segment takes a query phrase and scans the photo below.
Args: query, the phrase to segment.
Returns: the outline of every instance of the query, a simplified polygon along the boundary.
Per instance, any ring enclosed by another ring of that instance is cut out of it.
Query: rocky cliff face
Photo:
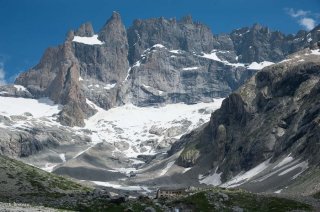
[[[191,16],[187,16],[178,21],[175,19],[170,19],[160,18],[145,20],[135,20],[132,26],[128,30],[128,34],[130,50],[130,55],[129,59],[132,64],[139,59],[145,50],[156,44],[161,44],[165,46],[170,49],[174,49],[183,50],[189,52],[210,52],[213,48],[213,36],[211,30],[206,26],[200,23],[197,23],[193,21]]]
[[[292,55],[286,60],[274,65],[265,68],[260,71],[235,92],[226,98],[223,102],[221,108],[212,114],[210,122],[201,129],[183,137],[171,150],[171,154],[177,150],[185,148],[177,162],[183,167],[204,166],[216,174],[220,173],[221,181],[225,182],[238,175],[239,180],[230,181],[239,186],[262,171],[269,170],[264,177],[255,181],[265,186],[266,180],[277,174],[280,176],[291,173],[295,173],[291,180],[295,178],[309,167],[319,167],[320,159],[318,155],[320,134],[319,122],[320,114],[319,106],[320,92],[320,53],[319,49],[308,49]],[[241,173],[257,167],[249,176],[241,178]],[[286,184],[290,182],[290,177],[286,177]],[[294,162],[300,161],[300,165],[296,165]],[[290,167],[290,161],[296,166]],[[224,186],[232,186],[231,182]],[[264,190],[275,186],[275,184]]]
[[[127,59],[128,55],[128,44],[126,30],[124,26],[118,13],[114,12],[110,19],[106,23],[100,31],[97,39],[101,41],[103,45],[90,45],[79,42],[72,42],[72,47],[73,53],[79,62],[80,68],[80,74],[84,79],[89,78],[95,79],[102,82],[111,84],[120,82],[124,80],[127,74],[128,66],[129,68]],[[87,23],[86,25],[90,25],[89,30],[90,28],[90,33],[84,34],[85,33],[78,33],[86,30],[81,29],[83,26],[74,34],[75,36],[86,37],[90,37],[95,36],[91,24]]]
[[[82,91],[80,90],[79,79],[80,74],[79,69],[79,64],[77,59],[72,52],[72,46],[71,42],[67,40],[63,45],[55,48],[49,48],[46,52],[38,65],[27,72],[22,73],[17,79],[15,83],[24,86],[35,98],[44,97],[48,97],[56,103],[64,105],[64,107],[61,113],[61,123],[71,126],[84,126],[84,118],[93,114],[94,112],[86,103],[85,97]]]
[[[213,98],[225,96],[238,87],[256,71],[227,64],[223,62],[210,59],[205,57],[181,50],[177,52],[169,49],[162,45],[154,45],[153,47],[144,52],[140,60],[134,64],[130,71],[129,82],[129,87],[130,101],[137,105],[145,106],[162,103],[172,103],[183,102],[187,103],[206,102],[210,102]]]
[[[105,109],[109,109],[129,102],[141,106],[146,106],[180,102],[191,103],[212,101],[213,97],[224,97],[239,87],[259,69],[266,65],[253,63],[267,61],[275,62],[283,59],[286,55],[310,45],[319,40],[319,31],[316,29],[308,33],[303,31],[294,36],[271,31],[267,28],[259,25],[234,31],[230,34],[214,35],[208,27],[192,20],[190,16],[185,17],[180,20],[160,18],[134,21],[133,25],[126,30],[118,13],[115,11],[99,32],[95,33],[90,23],[82,24],[78,30],[69,32],[64,44],[47,50],[38,65],[18,77],[15,83],[26,87],[31,96],[36,98],[47,96],[59,104],[66,105],[60,115],[61,123],[72,126],[83,126],[85,118],[95,113],[86,103],[86,98]]]
[[[282,60],[288,55],[296,52],[315,44],[319,41],[320,34],[317,27],[309,32],[303,30],[299,31],[296,35],[286,35],[278,31],[271,31],[268,27],[264,27],[258,24],[255,24],[250,28],[247,27],[235,30],[231,32],[230,37],[233,42],[235,52],[239,57],[239,61],[247,63],[250,62],[255,61],[259,62],[264,61],[270,61],[277,62]]]

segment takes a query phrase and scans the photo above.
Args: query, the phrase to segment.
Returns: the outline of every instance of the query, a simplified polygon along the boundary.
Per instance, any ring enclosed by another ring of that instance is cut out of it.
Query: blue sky
[[[306,29],[318,24],[320,20],[320,0],[92,0],[88,1],[78,0],[0,0],[0,83],[12,81],[17,74],[28,69],[37,64],[45,49],[50,46],[55,46],[63,42],[66,34],[69,29],[75,29],[82,23],[88,21],[92,22],[95,32],[99,30],[111,15],[112,11],[117,11],[121,14],[123,21],[127,27],[130,26],[134,19],[140,18],[141,19],[164,16],[168,18],[173,17],[179,18],[185,15],[192,15],[193,19],[204,23],[210,27],[215,34],[226,32],[245,26],[250,26],[254,23],[259,23],[268,26],[274,30],[279,30],[285,33],[294,33],[301,29]]]

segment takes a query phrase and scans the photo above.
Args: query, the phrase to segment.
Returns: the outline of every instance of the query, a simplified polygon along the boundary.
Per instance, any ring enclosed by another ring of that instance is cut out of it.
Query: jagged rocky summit
[[[301,31],[295,35],[285,35],[277,31],[272,33],[268,28],[257,25],[247,28],[238,29],[229,34],[213,35],[208,27],[192,20],[190,16],[185,17],[180,20],[160,18],[134,21],[133,25],[126,29],[118,13],[115,11],[99,32],[94,32],[92,25],[88,23],[82,24],[78,30],[69,32],[64,43],[57,47],[48,48],[45,52],[38,65],[19,75],[14,84],[26,87],[23,93],[6,86],[1,88],[1,95],[29,97],[33,98],[48,97],[56,103],[64,106],[59,115],[59,119],[62,124],[72,126],[84,126],[84,119],[94,114],[95,110],[87,104],[88,100],[105,109],[109,109],[129,102],[139,106],[146,106],[180,102],[190,103],[209,102],[215,97],[224,97],[236,89],[255,73],[258,69],[283,59],[286,55],[311,45],[320,38],[318,29],[309,32]]]

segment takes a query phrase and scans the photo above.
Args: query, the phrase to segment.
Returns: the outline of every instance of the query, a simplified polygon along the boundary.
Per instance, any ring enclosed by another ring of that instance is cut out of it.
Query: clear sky
[[[138,18],[142,19],[161,16],[169,18],[174,17],[178,19],[185,15],[192,15],[194,20],[202,22],[209,26],[215,34],[226,32],[245,26],[250,26],[255,23],[259,23],[263,25],[268,26],[273,30],[279,30],[285,33],[294,33],[301,29],[309,29],[320,22],[320,0],[86,0],[0,0],[0,83],[12,81],[17,74],[28,69],[37,64],[45,49],[50,46],[55,46],[63,42],[66,34],[69,29],[75,29],[82,23],[88,21],[92,22],[95,32],[99,30],[111,15],[113,11],[118,11],[121,15],[124,23],[128,28],[134,20]]]

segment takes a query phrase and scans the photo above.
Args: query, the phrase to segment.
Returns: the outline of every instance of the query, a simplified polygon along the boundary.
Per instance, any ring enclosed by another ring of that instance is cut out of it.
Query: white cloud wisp
[[[0,64],[0,85],[2,85],[6,84],[5,75],[4,65],[1,61]]]
[[[316,24],[316,21],[314,19],[310,18],[303,18],[299,20],[299,24],[304,27],[304,28],[308,30],[313,30],[311,29],[315,28]]]
[[[286,8],[286,13],[297,21],[297,23],[307,30],[309,31],[313,29],[316,25],[316,20],[318,16],[310,11],[300,10],[302,9],[296,10],[295,10],[292,8]]]

